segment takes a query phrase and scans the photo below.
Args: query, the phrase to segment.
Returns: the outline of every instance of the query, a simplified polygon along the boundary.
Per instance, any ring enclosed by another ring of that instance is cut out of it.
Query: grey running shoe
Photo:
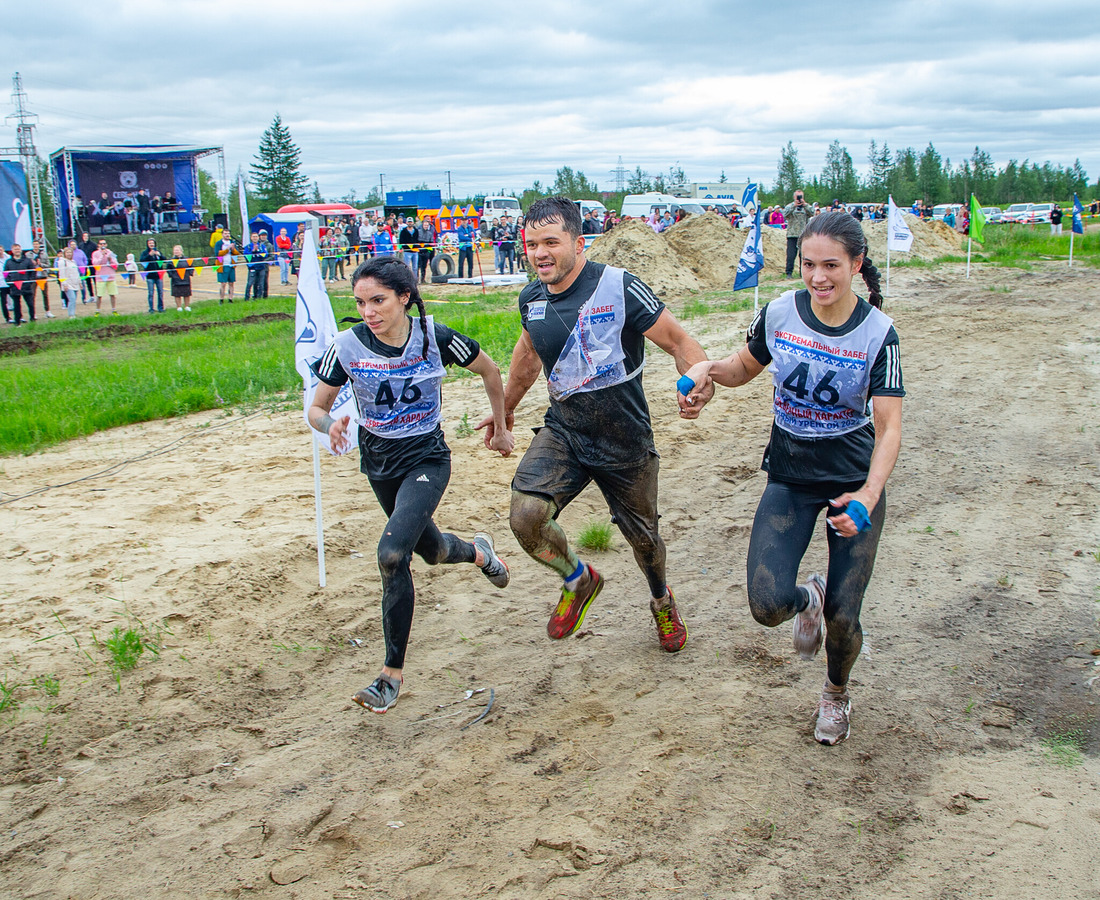
[[[380,714],[384,713],[396,702],[402,681],[400,678],[396,682],[385,675],[380,675],[370,686],[357,692],[353,698],[355,702],[367,709]]]
[[[825,577],[815,573],[803,587],[809,596],[809,603],[805,609],[797,613],[793,621],[793,646],[803,660],[812,660],[820,649],[824,635],[823,609],[826,587]]]
[[[510,576],[509,569],[503,560],[495,554],[493,539],[487,532],[477,532],[474,537],[473,542],[476,548],[480,550],[486,562],[480,567],[490,583],[499,588],[503,588],[508,585]]]
[[[824,689],[819,702],[814,734],[816,740],[827,745],[834,745],[848,737],[850,730],[850,699],[847,690],[838,693]]]

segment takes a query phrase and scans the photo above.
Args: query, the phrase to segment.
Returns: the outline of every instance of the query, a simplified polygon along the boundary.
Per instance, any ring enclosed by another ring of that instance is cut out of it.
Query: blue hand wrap
[[[846,513],[851,519],[859,532],[863,532],[871,530],[872,524],[865,506],[861,502],[852,500],[847,504]]]
[[[690,392],[695,386],[695,382],[685,375],[679,378],[676,383],[677,391],[684,396],[687,397]]]

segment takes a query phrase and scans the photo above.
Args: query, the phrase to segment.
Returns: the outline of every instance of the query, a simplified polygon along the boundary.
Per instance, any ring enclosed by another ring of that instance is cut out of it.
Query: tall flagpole
[[[885,296],[890,297],[890,273],[891,257],[889,243],[889,229],[890,225],[888,219],[887,263],[886,266],[886,283]]]
[[[1073,260],[1073,256],[1074,244],[1075,233],[1072,229],[1072,224],[1071,226],[1071,240],[1068,265],[1072,267]]]
[[[972,239],[969,235],[968,238],[967,265],[966,272],[966,278],[968,279],[970,276],[971,248],[972,244]]]

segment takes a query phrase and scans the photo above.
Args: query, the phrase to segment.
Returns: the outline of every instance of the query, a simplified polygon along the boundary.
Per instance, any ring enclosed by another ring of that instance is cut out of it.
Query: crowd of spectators
[[[194,260],[182,260],[182,247],[173,247],[173,256],[168,258],[151,235],[138,260],[131,255],[121,264],[104,236],[94,241],[86,229],[79,240],[71,240],[52,258],[37,239],[29,249],[14,244],[7,252],[0,246],[0,302],[5,322],[17,326],[36,319],[38,298],[46,318],[57,317],[50,307],[50,285],[56,286],[68,316],[77,315],[77,306],[95,303],[98,316],[106,297],[115,313],[118,285],[124,278],[134,285],[139,274],[145,282],[149,313],[164,312],[164,282],[169,280],[178,311],[189,311]],[[480,224],[477,218],[455,218],[451,231],[441,234],[434,218],[368,212],[358,217],[330,218],[322,229],[318,253],[324,282],[348,281],[347,267],[373,256],[400,256],[422,283],[428,282],[431,263],[439,252],[457,253],[457,277],[473,277],[474,247],[493,245],[495,272],[510,275],[526,264],[523,249],[523,217],[502,216]],[[270,269],[277,264],[282,286],[298,271],[306,227],[303,223],[292,237],[284,227],[274,239],[262,228],[251,233],[248,243],[238,243],[226,229],[216,229],[210,238],[221,300],[233,303],[237,266],[246,267],[245,301],[268,296]],[[98,224],[117,222],[125,232],[157,233],[164,211],[175,206],[174,198],[150,197],[142,190],[122,201],[109,201],[105,195],[87,205],[87,218]],[[788,275],[793,259],[791,250],[807,221],[825,211],[845,210],[861,221],[886,219],[885,204],[806,203],[798,190],[791,204],[761,209],[761,223],[786,230],[788,241]],[[587,237],[607,233],[632,217],[605,210],[585,213],[581,232]],[[681,208],[676,214],[655,210],[641,220],[659,234],[690,214]],[[968,207],[961,203],[945,215],[944,222],[964,234],[969,230]],[[746,213],[734,204],[726,218],[735,228],[748,225]],[[917,200],[908,211],[924,219],[932,218],[933,208]],[[1060,233],[1063,210],[1056,205],[1051,217],[1051,233]],[[1091,200],[1087,213],[1100,216],[1100,200]]]

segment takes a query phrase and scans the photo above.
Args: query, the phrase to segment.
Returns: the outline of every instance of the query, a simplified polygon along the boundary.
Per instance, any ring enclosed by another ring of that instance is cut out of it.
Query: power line
[[[17,148],[6,148],[0,152],[6,155],[18,155],[21,159],[28,184],[30,198],[32,234],[44,238],[44,224],[38,170],[37,154],[34,143],[34,129],[38,116],[28,111],[26,103],[27,95],[23,88],[20,74],[16,72],[13,77],[12,101],[17,111],[5,117],[5,122],[16,120]]]
[[[627,171],[623,164],[621,154],[618,158],[617,166],[608,173],[615,177],[616,191],[620,193],[624,191],[625,187]]]

